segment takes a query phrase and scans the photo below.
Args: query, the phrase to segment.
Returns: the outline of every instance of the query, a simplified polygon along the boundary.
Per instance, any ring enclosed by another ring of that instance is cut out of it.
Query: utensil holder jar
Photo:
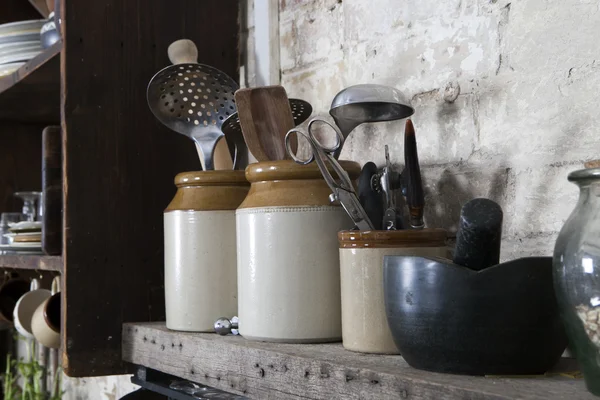
[[[300,165],[288,160],[254,163],[246,168],[246,177],[251,184],[250,192],[236,212],[238,265],[239,311],[239,330],[241,335],[252,340],[294,343],[310,343],[336,341],[341,340],[341,321],[339,263],[337,236],[338,231],[351,228],[353,224],[340,205],[331,205],[329,198],[331,191],[322,176],[316,164]],[[352,180],[356,179],[361,171],[358,163],[347,161],[339,161]]]
[[[231,317],[237,314],[237,286],[235,236],[235,211],[248,193],[249,185],[245,178],[244,171],[221,170],[217,171],[186,172],[178,174],[174,180],[178,190],[164,213],[165,287],[166,315],[166,326],[170,329],[183,331],[212,332],[214,322],[221,316]]]
[[[343,231],[338,234],[339,243],[342,307],[342,331],[344,348],[358,352],[384,354],[399,354],[388,325],[385,309],[383,277],[383,261],[385,255],[406,255],[447,257],[449,252],[446,246],[446,231],[442,229],[424,229],[420,230],[372,231]]]

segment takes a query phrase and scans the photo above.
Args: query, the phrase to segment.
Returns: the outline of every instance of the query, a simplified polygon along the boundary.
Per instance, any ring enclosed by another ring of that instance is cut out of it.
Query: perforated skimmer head
[[[299,125],[308,119],[312,113],[313,110],[311,104],[303,100],[290,98],[289,101],[295,125]],[[227,118],[222,125],[222,131],[228,136],[238,133],[241,134],[242,131],[241,126],[237,112]]]
[[[236,112],[234,93],[239,87],[233,79],[223,72],[211,66],[200,64],[185,63],[167,67],[157,73],[151,80],[147,89],[147,98],[150,109],[158,120],[171,129],[179,133],[190,137],[198,143],[203,153],[205,170],[214,169],[213,153],[217,143],[224,135],[221,129],[223,122],[230,116]]]

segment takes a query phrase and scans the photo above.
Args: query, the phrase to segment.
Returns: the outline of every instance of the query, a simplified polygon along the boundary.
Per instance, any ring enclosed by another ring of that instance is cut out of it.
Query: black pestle
[[[499,263],[502,229],[503,213],[501,207],[495,202],[491,200],[483,198],[476,198],[466,203],[462,208],[461,212],[453,263],[464,266],[474,270],[481,270]]]

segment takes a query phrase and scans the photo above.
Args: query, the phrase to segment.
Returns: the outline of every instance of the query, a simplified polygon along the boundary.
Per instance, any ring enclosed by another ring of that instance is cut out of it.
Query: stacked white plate
[[[0,77],[8,75],[14,72],[27,62],[42,52],[40,37],[40,31],[46,20],[29,20],[9,23],[0,25]]]
[[[11,232],[3,235],[9,239],[10,243],[6,245],[0,245],[0,250],[9,253],[30,253],[37,254],[41,253],[41,235],[42,225],[41,221],[24,221],[16,223],[9,223],[9,231]]]

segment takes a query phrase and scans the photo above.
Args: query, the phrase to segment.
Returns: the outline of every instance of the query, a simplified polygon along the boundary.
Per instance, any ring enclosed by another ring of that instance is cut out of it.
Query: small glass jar
[[[578,203],[559,234],[555,247],[553,260],[554,270],[554,283],[561,315],[569,338],[570,348],[575,354],[581,366],[589,392],[600,396],[600,168],[575,171],[569,174],[568,180],[578,185],[580,190]]]
[[[248,195],[236,212],[237,234],[239,306],[239,333],[246,338],[254,340],[295,343],[328,342],[341,340],[340,272],[337,235],[338,231],[350,229],[354,224],[339,204],[331,205],[329,198],[331,190],[324,180],[316,164],[300,165],[288,160],[253,163],[246,170],[246,176],[251,185]],[[355,181],[361,171],[358,163],[340,160],[340,165],[347,171],[351,179]]]
[[[178,174],[174,180],[178,190],[164,213],[165,283],[166,327],[173,330],[203,332],[213,332],[214,322],[221,317],[230,318],[237,314],[237,282],[235,240],[236,234],[235,211],[248,193],[249,185],[245,178],[244,171],[220,170],[214,171],[186,172]]]

